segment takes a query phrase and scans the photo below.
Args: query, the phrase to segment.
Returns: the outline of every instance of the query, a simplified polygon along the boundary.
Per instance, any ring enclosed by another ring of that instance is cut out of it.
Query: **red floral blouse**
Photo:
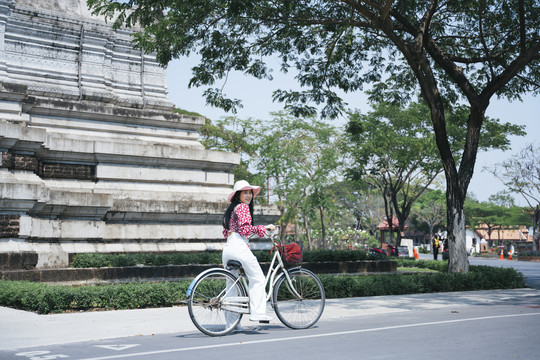
[[[263,237],[266,233],[266,229],[263,225],[255,226],[251,225],[251,216],[248,204],[240,203],[242,204],[237,205],[232,214],[229,225],[229,230],[223,228],[223,234],[226,239],[231,232],[236,232],[242,236],[247,237],[251,235],[256,233],[259,237]]]

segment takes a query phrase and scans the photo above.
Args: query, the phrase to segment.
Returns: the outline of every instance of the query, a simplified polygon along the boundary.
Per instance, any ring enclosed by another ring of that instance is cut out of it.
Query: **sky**
[[[226,83],[219,83],[215,86],[224,86],[223,92],[230,97],[240,99],[244,105],[236,114],[228,113],[220,109],[206,105],[203,95],[205,88],[188,88],[188,84],[191,77],[191,68],[197,64],[197,59],[193,57],[177,59],[172,61],[168,64],[167,73],[168,96],[177,108],[195,112],[214,120],[233,115],[243,119],[253,118],[262,120],[271,118],[270,113],[279,111],[283,109],[283,104],[272,102],[272,92],[277,89],[299,89],[293,74],[274,73],[273,81],[260,80],[237,73],[231,74]],[[528,144],[540,145],[540,96],[527,95],[523,97],[523,102],[517,101],[510,102],[506,100],[493,98],[485,114],[492,118],[498,118],[502,122],[524,125],[527,135],[522,137],[511,136],[511,150],[506,151],[496,150],[479,153],[477,159],[473,177],[470,184],[468,193],[473,194],[479,201],[487,201],[489,196],[506,189],[503,183],[484,169],[506,160],[515,155]],[[351,94],[345,94],[344,98],[350,108],[366,113],[371,110],[365,94],[358,92]],[[517,194],[515,198],[517,205],[526,206],[525,201]],[[346,122],[345,118],[334,120],[337,126],[343,126]]]

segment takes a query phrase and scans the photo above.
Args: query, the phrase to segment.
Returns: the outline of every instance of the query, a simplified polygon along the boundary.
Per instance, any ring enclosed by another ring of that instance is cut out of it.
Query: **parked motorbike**
[[[386,245],[388,246],[388,250],[390,254],[390,256],[399,256],[397,247],[393,246],[395,245],[390,244]]]
[[[374,255],[378,254],[387,256],[385,255],[387,255],[386,251],[380,248],[375,247],[371,247],[373,248],[370,248],[370,254]]]

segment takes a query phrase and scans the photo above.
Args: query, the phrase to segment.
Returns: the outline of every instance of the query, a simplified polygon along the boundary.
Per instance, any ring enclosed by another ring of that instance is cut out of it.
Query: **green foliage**
[[[520,288],[525,287],[525,282],[522,274],[510,268],[497,268],[481,266],[471,266],[469,273],[427,273],[411,275],[401,275],[397,274],[370,276],[352,276],[342,275],[338,276],[322,275],[320,277],[329,298],[340,298],[370,296],[392,295],[441,292],[485,290],[494,289]]]
[[[437,226],[446,224],[446,197],[444,192],[440,190],[431,190],[427,189],[425,193],[417,199],[411,209],[412,220],[419,225],[426,224],[431,239],[433,238],[433,234]],[[417,228],[422,229],[422,226],[416,226]]]
[[[420,252],[418,253],[424,254],[428,254],[429,252],[428,248],[423,246],[421,247],[419,247],[418,251]]]
[[[465,212],[468,225],[475,227],[482,226],[487,226],[489,234],[496,229],[518,227],[516,226],[530,225],[532,220],[530,215],[526,212],[524,208],[516,206],[507,207],[487,202],[479,202],[471,200],[465,201]]]
[[[152,253],[110,254],[84,253],[75,255],[73,260],[72,267],[76,268],[109,267],[117,267],[143,265],[150,266],[175,265],[200,264],[222,264],[221,252],[213,251],[205,252],[175,253],[162,253],[158,254]],[[375,260],[376,258],[362,250],[320,250],[304,251],[304,258],[304,262],[341,261]],[[268,250],[255,250],[253,252],[259,262],[270,262],[272,255]]]
[[[173,282],[148,282],[83,286],[50,285],[41,283],[10,281],[0,280],[0,305],[43,314],[72,311],[100,309],[104,310],[121,309],[130,309],[171,306],[186,299],[185,294],[190,283],[189,279]],[[444,273],[409,275],[381,275],[365,276],[343,275],[320,275],[328,298],[337,298],[390,295],[436,292],[520,288],[525,286],[523,275],[511,268],[498,268],[483,266],[471,266],[470,273]],[[320,259],[325,259],[325,252],[317,252]]]
[[[519,252],[518,256],[536,256],[540,257],[540,251],[536,251],[531,250],[527,251],[523,251]]]
[[[396,261],[398,267],[409,267],[424,268],[434,270],[441,272],[448,272],[448,262],[444,261],[426,260],[415,260],[398,258],[394,261]]]
[[[8,281],[0,281],[0,305],[24,310],[33,311],[43,314],[70,311],[98,309],[129,309],[170,306],[185,298],[185,293],[191,281],[186,280],[176,282],[144,283],[108,284],[89,286],[78,286],[52,285],[40,283]]]
[[[196,112],[194,112],[178,108],[175,108],[173,111],[178,114],[182,115],[193,116],[204,117],[204,116]]]
[[[189,252],[167,253],[139,253],[115,254],[82,253],[75,255],[72,263],[72,267],[77,268],[104,267],[117,267],[143,265],[152,266],[198,264],[221,264],[221,252],[215,251],[208,251],[206,252]]]
[[[486,84],[495,87],[496,94],[516,99],[525,91],[538,91],[537,47],[540,24],[537,1],[509,2],[504,1],[480,2],[444,2],[432,10],[428,3],[410,1],[393,4],[390,12],[377,2],[363,2],[248,1],[88,0],[89,8],[113,21],[114,27],[135,26],[142,29],[134,35],[134,44],[149,53],[155,52],[159,62],[164,65],[173,59],[196,53],[200,56],[200,63],[194,67],[190,86],[215,86],[218,80],[226,81],[228,74],[234,70],[259,79],[273,79],[269,59],[278,59],[278,67],[283,73],[295,68],[300,90],[279,90],[274,95],[274,99],[283,102],[298,115],[313,114],[316,110],[313,104],[325,104],[321,111],[324,116],[338,117],[345,105],[333,88],[347,93],[361,90],[366,83],[374,83],[373,95],[395,100],[415,96],[420,80],[413,58],[425,64],[434,63],[429,69],[439,84],[441,93],[449,103],[458,101],[460,91],[481,91]],[[231,110],[240,105],[238,100],[227,98],[219,85],[206,91],[208,103]],[[423,36],[419,49],[415,48],[420,32]],[[431,19],[426,25],[424,18]]]
[[[385,201],[390,206],[385,206],[386,216],[389,220],[396,214],[401,228],[403,228],[409,216],[412,206],[416,200],[428,187],[442,170],[435,140],[431,134],[429,108],[423,103],[414,103],[406,107],[398,104],[384,103],[376,103],[373,111],[365,115],[356,112],[351,114],[347,128],[347,136],[348,142],[346,146],[352,159],[352,164],[347,170],[347,175],[351,180],[363,181],[380,191]]]

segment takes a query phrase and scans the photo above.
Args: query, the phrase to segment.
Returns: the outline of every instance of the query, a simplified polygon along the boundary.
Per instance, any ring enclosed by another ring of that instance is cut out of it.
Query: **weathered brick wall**
[[[0,238],[7,238],[18,237],[19,233],[20,225],[20,215],[0,215]]]
[[[67,179],[90,180],[96,180],[96,165],[80,164],[69,164],[45,162],[41,161],[32,155],[15,154],[7,152],[2,152],[0,167],[12,170],[23,170],[32,172],[43,178],[56,178]]]
[[[0,270],[28,270],[35,269],[38,261],[38,254],[31,252],[22,252],[18,253],[0,253]]]
[[[1,167],[6,168],[13,170],[22,170],[31,171],[37,174],[39,161],[35,156],[29,155],[14,154],[7,152],[1,152]]]
[[[96,180],[96,168],[94,165],[74,164],[48,163],[40,163],[38,175],[43,178],[57,178],[68,179],[91,180]]]

